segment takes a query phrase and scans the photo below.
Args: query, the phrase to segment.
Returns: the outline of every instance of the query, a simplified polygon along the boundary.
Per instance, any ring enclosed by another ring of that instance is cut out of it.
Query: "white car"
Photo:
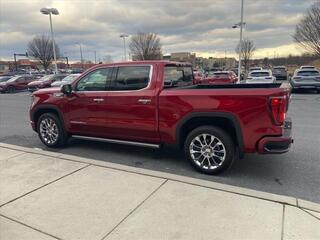
[[[274,83],[276,82],[276,78],[272,75],[272,71],[270,70],[255,70],[250,72],[249,75],[246,80],[246,83]]]
[[[67,76],[60,81],[56,81],[51,84],[51,87],[59,87],[63,85],[72,83],[73,81],[74,80],[79,76],[82,74],[71,74]]]
[[[302,89],[314,89],[318,91],[320,94],[320,71],[319,71],[316,69],[300,69],[296,70],[293,76],[290,81],[290,82],[292,86],[293,90]]]

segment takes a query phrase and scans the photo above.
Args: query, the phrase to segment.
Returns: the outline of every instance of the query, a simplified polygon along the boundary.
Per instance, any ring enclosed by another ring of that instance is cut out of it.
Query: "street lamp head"
[[[125,38],[130,36],[126,34],[122,34],[121,33],[120,38]]]
[[[232,24],[232,28],[234,28],[234,29],[239,27],[238,24],[234,24],[233,26]]]
[[[59,15],[59,11],[55,8],[41,8],[40,11],[42,14],[49,15],[50,13],[54,15]]]
[[[49,12],[48,8],[41,8],[40,11],[42,14],[48,15],[49,13]]]

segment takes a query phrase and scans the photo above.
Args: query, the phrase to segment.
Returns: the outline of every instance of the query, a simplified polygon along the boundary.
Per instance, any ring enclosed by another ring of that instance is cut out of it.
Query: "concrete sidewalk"
[[[0,143],[0,240],[31,239],[126,239],[184,239],[291,239],[316,240],[320,239],[320,205],[291,197],[277,195],[160,172],[131,167],[57,153],[26,148]]]

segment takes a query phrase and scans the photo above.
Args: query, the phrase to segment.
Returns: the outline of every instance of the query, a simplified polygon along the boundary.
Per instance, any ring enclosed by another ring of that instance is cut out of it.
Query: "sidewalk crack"
[[[141,206],[152,196],[166,183],[167,183],[168,179],[167,179],[162,183],[153,191],[140,203],[132,210],[117,224],[103,237],[102,236],[101,240],[105,240],[114,230],[130,216]]]
[[[24,226],[28,228],[30,228],[36,231],[49,236],[58,240],[63,240],[63,239],[48,233],[41,230],[33,227],[17,220],[10,217],[4,215],[0,213],[0,216],[16,223]]]
[[[45,184],[30,191],[13,199],[12,199],[9,201],[0,205],[0,208],[15,201],[32,193],[47,186],[56,182],[64,178],[73,174],[86,168],[92,164],[88,164],[84,166],[69,173],[60,177]]]
[[[284,236],[284,230],[285,216],[285,204],[283,204],[282,219],[281,234],[281,240],[283,240]]]

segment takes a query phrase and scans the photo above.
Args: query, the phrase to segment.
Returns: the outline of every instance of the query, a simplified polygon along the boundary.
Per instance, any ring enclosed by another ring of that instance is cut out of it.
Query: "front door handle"
[[[105,100],[102,98],[94,98],[93,101],[96,102],[103,102]]]
[[[151,99],[138,99],[138,103],[146,104],[150,104],[151,103]]]

